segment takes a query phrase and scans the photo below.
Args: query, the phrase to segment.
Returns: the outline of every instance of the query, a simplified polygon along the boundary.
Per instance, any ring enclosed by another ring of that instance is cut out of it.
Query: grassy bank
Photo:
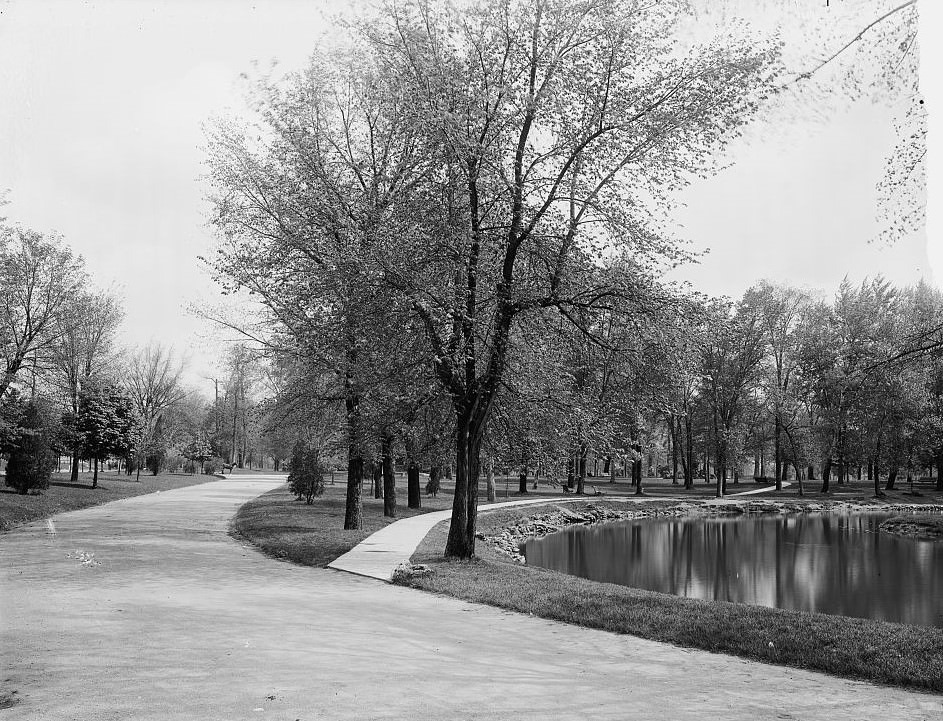
[[[702,601],[592,581],[516,563],[487,544],[479,541],[477,561],[447,562],[441,558],[448,526],[441,523],[426,537],[411,560],[429,565],[433,572],[428,575],[400,578],[400,584],[559,621],[715,652],[723,652],[761,661],[822,671],[870,681],[943,692],[943,629],[922,627],[823,614],[796,612],[741,604]],[[498,535],[511,524],[525,522],[533,515],[547,510],[524,507],[481,515],[478,528],[483,535]]]
[[[40,495],[21,495],[11,488],[0,487],[0,531],[5,531],[23,523],[46,518],[57,513],[81,509],[125,498],[219,480],[215,475],[162,474],[155,476],[142,474],[138,482],[135,477],[111,472],[99,472],[98,487],[92,489],[92,473],[80,473],[76,484],[70,483],[69,473],[53,473],[49,488],[42,491]]]
[[[274,489],[242,505],[231,523],[232,535],[253,544],[272,557],[304,565],[323,567],[352,548],[372,533],[396,520],[432,510],[442,510],[451,506],[451,495],[440,494],[435,498],[423,495],[421,509],[406,508],[405,479],[397,479],[397,518],[388,518],[383,515],[383,501],[363,493],[363,529],[347,531],[343,529],[345,510],[345,484],[338,478],[335,484],[326,486],[324,495],[309,505],[299,500],[284,486]]]

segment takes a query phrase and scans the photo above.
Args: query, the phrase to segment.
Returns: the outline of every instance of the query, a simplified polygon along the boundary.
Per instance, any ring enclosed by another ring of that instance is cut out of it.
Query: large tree
[[[81,388],[92,379],[107,375],[115,364],[114,339],[124,314],[120,298],[113,292],[82,290],[75,291],[55,320],[53,337],[45,354],[53,382],[62,398],[67,413],[74,417],[78,412]],[[76,444],[73,448],[71,468],[71,479],[73,483],[77,481],[80,448]]]
[[[581,3],[501,0],[476,2],[461,10],[443,3],[410,2],[392,7],[386,19],[368,28],[367,35],[385,67],[394,68],[400,93],[412,97],[422,126],[441,151],[438,197],[445,208],[395,249],[403,263],[397,280],[425,325],[439,380],[451,398],[456,421],[456,488],[446,556],[467,557],[474,555],[480,444],[507,365],[511,329],[520,315],[551,307],[579,328],[579,308],[597,306],[632,289],[605,281],[588,287],[578,283],[582,259],[624,253],[643,264],[677,256],[677,247],[659,233],[655,222],[670,193],[693,174],[710,170],[710,154],[734,134],[765,94],[775,66],[775,48],[725,36],[703,47],[680,48],[673,33],[682,11],[681,4],[602,0]]]
[[[34,231],[0,226],[0,397],[2,397],[31,357],[36,361],[38,354],[44,353],[63,331],[62,322],[68,318],[67,310],[81,287],[84,277],[82,257],[74,255],[57,235],[46,236]]]

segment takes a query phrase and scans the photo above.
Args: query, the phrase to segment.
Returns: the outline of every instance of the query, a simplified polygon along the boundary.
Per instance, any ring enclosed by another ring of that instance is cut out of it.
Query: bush
[[[55,464],[55,459],[51,449],[44,422],[39,410],[33,403],[28,403],[20,423],[19,438],[15,447],[11,450],[6,470],[5,483],[25,496],[32,489],[48,489],[50,476]]]
[[[187,460],[183,465],[183,473],[194,474],[196,471],[196,466],[193,460]]]
[[[184,462],[183,458],[175,453],[172,452],[167,454],[164,463],[164,468],[170,472],[176,472],[180,470]]]
[[[157,448],[151,450],[146,454],[144,464],[146,468],[154,476],[158,475],[165,466],[166,456],[166,451],[162,448]]]
[[[222,470],[226,465],[225,460],[217,456],[215,456],[206,460],[204,464],[204,474],[210,475],[215,474]]]
[[[304,498],[307,504],[312,504],[314,497],[322,495],[324,491],[324,476],[325,468],[316,449],[309,448],[304,442],[299,441],[293,449],[288,480],[289,488],[296,496],[297,500]]]
[[[435,497],[440,489],[440,472],[437,466],[433,466],[430,470],[428,481],[425,488],[427,494]]]

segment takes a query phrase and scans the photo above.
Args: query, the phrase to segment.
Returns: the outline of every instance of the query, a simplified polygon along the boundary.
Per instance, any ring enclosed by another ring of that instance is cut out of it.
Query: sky
[[[160,340],[190,358],[187,377],[209,393],[221,345],[206,323],[187,311],[188,306],[220,300],[208,273],[196,257],[212,252],[214,242],[201,181],[205,124],[216,116],[237,113],[244,107],[241,74],[252,70],[254,60],[267,68],[274,59],[285,72],[301,66],[327,28],[326,17],[345,4],[326,0],[264,2],[194,0],[188,2],[0,0],[0,189],[10,189],[3,213],[9,220],[42,231],[58,231],[85,260],[96,285],[114,287],[123,295],[126,309],[124,340],[128,345]],[[902,239],[892,247],[867,241],[875,236],[875,188],[894,140],[888,111],[865,100],[817,122],[800,118],[764,139],[761,133],[731,147],[726,158],[732,165],[711,179],[693,184],[681,197],[686,206],[677,213],[679,230],[697,250],[711,249],[699,264],[675,274],[706,293],[736,297],[761,277],[833,292],[845,274],[855,280],[880,272],[895,282],[943,281],[943,243],[934,229],[933,139],[935,86],[922,81],[931,115],[931,215],[928,235]],[[922,3],[924,26],[940,29],[940,7]],[[930,42],[924,42],[923,68],[939,63]]]

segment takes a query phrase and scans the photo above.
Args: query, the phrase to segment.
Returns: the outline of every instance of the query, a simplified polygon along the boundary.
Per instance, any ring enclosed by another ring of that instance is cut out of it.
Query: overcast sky
[[[237,0],[174,2],[47,2],[43,0],[0,0],[0,189],[10,189],[4,214],[11,220],[39,230],[58,230],[85,259],[96,284],[121,288],[127,310],[126,341],[134,344],[155,338],[191,355],[190,379],[213,375],[213,346],[201,321],[186,314],[186,305],[214,297],[211,282],[196,258],[213,247],[200,182],[204,121],[242,106],[239,76],[257,60],[267,65],[274,58],[285,71],[301,66],[325,27],[324,14],[344,5],[330,2],[241,2]],[[903,239],[891,247],[866,242],[875,235],[875,187],[894,139],[888,110],[862,101],[822,123],[802,122],[763,141],[742,142],[731,149],[732,166],[710,181],[699,182],[683,195],[688,206],[677,217],[695,248],[712,250],[699,266],[679,274],[705,293],[735,295],[765,276],[832,292],[846,273],[856,280],[880,271],[899,284],[932,277],[931,261],[943,279],[943,248],[922,236]],[[924,20],[939,30],[939,8],[923,3]],[[933,125],[936,92],[924,81]],[[925,46],[922,63],[937,65]]]

